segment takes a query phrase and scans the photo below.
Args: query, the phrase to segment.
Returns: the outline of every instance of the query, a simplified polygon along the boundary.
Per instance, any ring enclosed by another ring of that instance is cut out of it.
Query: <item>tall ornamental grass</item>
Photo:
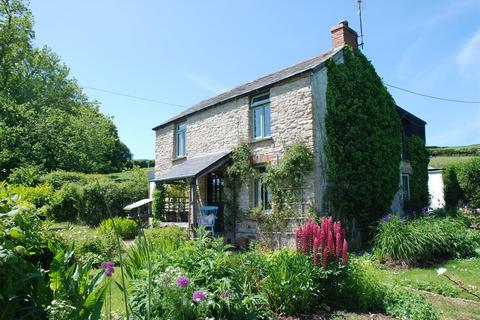
[[[383,259],[399,263],[410,264],[429,262],[443,259],[456,258],[463,258],[470,257],[475,255],[475,249],[479,242],[479,234],[468,228],[460,220],[448,217],[443,218],[427,217],[414,220],[407,220],[403,221],[396,217],[382,221],[378,228],[378,232],[375,238],[375,246]]]

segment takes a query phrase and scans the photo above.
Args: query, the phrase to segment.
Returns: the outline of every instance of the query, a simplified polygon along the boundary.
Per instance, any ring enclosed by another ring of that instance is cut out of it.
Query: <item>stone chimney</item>
[[[346,44],[350,46],[353,50],[357,50],[358,46],[357,41],[358,36],[356,32],[348,26],[348,21],[344,20],[344,21],[339,22],[339,24],[331,28],[332,42],[333,48],[337,48],[342,46]]]

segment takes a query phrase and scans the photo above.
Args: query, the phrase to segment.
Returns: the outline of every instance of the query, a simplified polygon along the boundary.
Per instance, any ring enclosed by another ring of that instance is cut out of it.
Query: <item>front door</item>
[[[212,206],[218,206],[217,219],[215,225],[215,229],[222,232],[224,228],[224,220],[223,211],[224,207],[223,203],[224,191],[224,181],[223,177],[220,173],[212,172],[207,175],[207,205]]]

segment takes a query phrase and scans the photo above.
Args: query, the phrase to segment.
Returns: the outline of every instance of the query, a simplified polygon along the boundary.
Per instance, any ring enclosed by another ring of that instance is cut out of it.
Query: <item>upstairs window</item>
[[[175,138],[176,157],[184,157],[186,154],[186,132],[187,126],[186,122],[183,122],[176,125],[176,131],[175,135],[176,139]]]
[[[270,106],[269,93],[263,93],[265,94],[258,95],[251,98],[250,105],[252,112],[252,138],[257,139],[271,136]]]

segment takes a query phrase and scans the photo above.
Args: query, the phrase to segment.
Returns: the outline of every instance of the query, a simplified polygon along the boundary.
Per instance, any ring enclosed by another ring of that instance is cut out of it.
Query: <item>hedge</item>
[[[472,208],[480,208],[480,157],[468,161],[448,166],[444,171],[443,176],[445,201],[447,208],[452,208],[456,206],[461,202],[463,202]]]

